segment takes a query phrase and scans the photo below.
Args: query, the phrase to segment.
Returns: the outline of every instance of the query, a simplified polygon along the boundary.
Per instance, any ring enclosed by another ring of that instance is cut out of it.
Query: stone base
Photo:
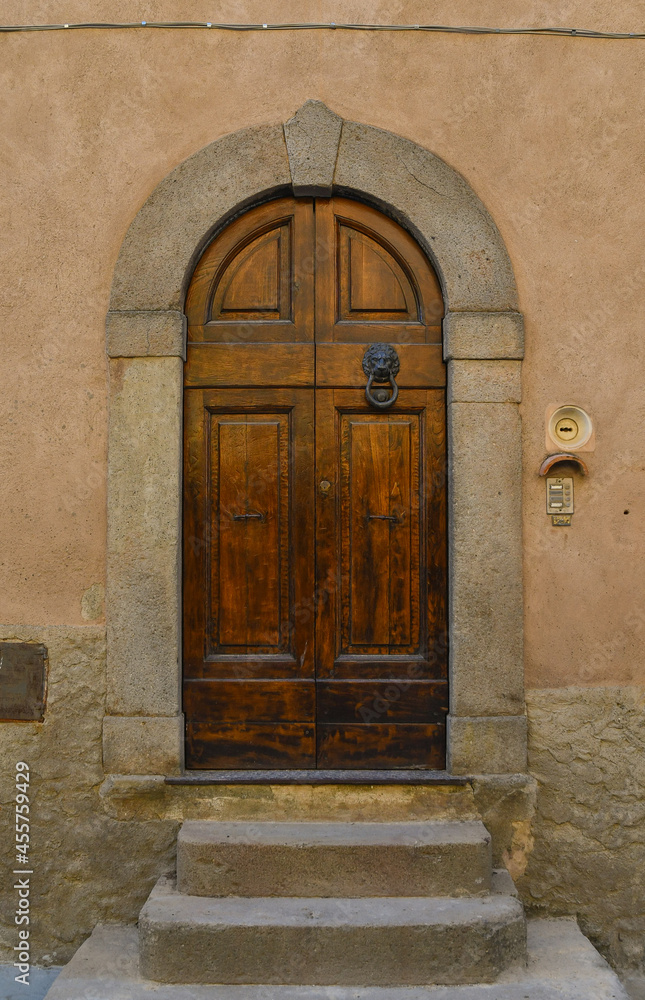
[[[495,984],[462,986],[390,988],[377,987],[363,988],[292,986],[252,986],[164,985],[143,980],[138,973],[138,940],[136,927],[100,925],[84,944],[47,993],[46,1000],[525,1000],[528,996],[532,1000],[630,1000],[617,977],[571,919],[528,921],[529,968],[518,968],[506,973]]]

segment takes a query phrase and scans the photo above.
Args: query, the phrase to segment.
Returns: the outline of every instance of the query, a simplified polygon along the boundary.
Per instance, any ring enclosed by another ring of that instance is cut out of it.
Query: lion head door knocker
[[[400,362],[397,352],[391,345],[383,343],[376,343],[368,346],[365,352],[362,363],[363,370],[368,379],[365,391],[366,398],[369,404],[378,409],[386,409],[392,406],[396,401],[399,390],[395,380],[400,368]],[[372,392],[373,383],[389,383],[391,390],[391,395],[386,388],[379,388]]]

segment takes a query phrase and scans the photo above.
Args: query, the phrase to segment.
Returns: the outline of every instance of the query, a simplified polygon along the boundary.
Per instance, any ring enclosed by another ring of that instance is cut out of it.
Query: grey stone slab
[[[106,320],[106,334],[107,352],[109,357],[166,356],[176,356],[185,359],[186,353],[186,319],[182,312],[176,311],[133,311],[127,312],[109,311]]]
[[[521,360],[524,356],[524,324],[522,314],[514,311],[504,312],[448,312],[443,321],[443,343],[445,360],[458,359],[514,359]]]
[[[328,897],[447,896],[481,895],[490,889],[491,856],[490,836],[481,822],[339,823],[237,823],[188,821],[183,824],[178,839],[177,877],[179,891],[191,895],[221,897],[225,896]]]
[[[178,357],[117,359],[110,361],[110,437],[108,455],[108,572],[107,576],[108,714],[126,716],[176,716],[179,711],[180,656],[179,631],[180,602],[179,593],[181,486],[181,431],[182,363]],[[153,762],[141,761],[140,773],[159,773]]]
[[[342,118],[333,112],[322,101],[308,100],[284,126],[285,139],[288,153],[294,194],[298,196],[313,196],[330,197],[332,193],[332,186],[336,161],[342,126]]]
[[[449,494],[452,528],[449,544],[451,715],[471,717],[524,714],[523,663],[523,635],[520,418],[516,403],[453,403],[448,406],[448,426],[450,459]],[[473,766],[476,774],[485,768]],[[510,770],[523,770],[519,765]]]
[[[335,187],[348,193],[357,192],[370,197],[415,234],[435,264],[449,310],[463,311],[508,311],[517,309],[518,299],[511,264],[501,236],[484,206],[461,175],[429,151],[412,142],[394,134],[366,125],[344,121],[334,179]]]
[[[447,721],[448,732],[449,764],[454,773],[472,774],[478,770],[484,773],[499,774],[509,774],[524,770],[527,765],[527,720],[525,715],[471,718],[450,716]]]
[[[525,922],[522,907],[516,899],[493,895],[482,898],[340,898],[212,898],[180,895],[166,879],[160,879],[141,912],[139,921],[140,963],[142,975],[164,982],[207,982],[344,985],[411,985],[429,983],[492,982],[503,969],[525,955]]]
[[[471,360],[450,360],[448,364],[448,376],[447,399],[448,403],[465,402],[519,403],[521,399],[521,361]]]
[[[183,715],[169,717],[160,716],[146,717],[138,716],[134,717],[106,716],[103,722],[103,763],[106,773],[117,774],[140,774],[142,759],[153,773],[170,774],[175,772],[180,758],[184,731]]]
[[[47,1000],[630,1000],[616,975],[580,931],[574,919],[535,919],[527,922],[528,964],[517,964],[493,984],[478,984],[465,986],[385,987],[230,985],[161,984],[142,979],[138,967],[137,927],[99,926],[76,954],[47,994]]]

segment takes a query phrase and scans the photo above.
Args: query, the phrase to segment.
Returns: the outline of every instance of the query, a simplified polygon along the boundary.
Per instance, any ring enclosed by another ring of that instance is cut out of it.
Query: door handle
[[[396,350],[390,345],[382,343],[376,343],[368,346],[364,354],[362,364],[363,370],[368,379],[365,394],[367,400],[370,405],[378,409],[385,409],[391,407],[396,401],[399,391],[395,378],[400,368],[400,361]],[[373,382],[380,383],[389,383],[392,391],[388,399],[386,390],[377,390],[376,394],[372,393]]]
[[[366,516],[366,520],[377,519],[384,520],[388,520],[399,524],[403,522],[403,515],[393,514],[395,515],[391,515],[369,514],[369,512]]]
[[[254,512],[249,513],[239,514],[232,514],[232,521],[240,521],[250,519],[260,519],[263,523],[266,519],[266,513]]]

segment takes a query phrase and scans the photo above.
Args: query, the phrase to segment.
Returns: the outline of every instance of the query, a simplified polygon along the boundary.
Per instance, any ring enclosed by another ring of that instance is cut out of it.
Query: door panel
[[[301,724],[274,722],[267,724],[233,724],[219,723],[215,725],[210,720],[206,723],[191,721],[187,723],[187,754],[190,767],[198,769],[238,768],[243,769],[291,768],[308,769],[316,766],[315,728],[312,722]]]
[[[185,371],[185,386],[190,387],[218,387],[227,388],[247,386],[314,386],[315,353],[313,344],[199,344],[188,344]]]
[[[318,681],[316,689],[318,723],[361,723],[366,724],[375,722],[392,723],[400,722],[423,723],[431,720],[441,724],[447,709],[447,685],[441,681],[422,681],[406,679],[405,681],[379,680],[372,678],[368,680],[346,680]],[[370,664],[363,664],[367,673],[371,673]]]
[[[196,769],[439,768],[445,767],[445,721],[448,705],[446,654],[445,372],[441,343],[442,298],[439,282],[422,250],[399,225],[372,208],[347,199],[281,198],[239,216],[207,247],[195,270],[187,295],[188,343],[185,373],[184,602],[184,698],[187,767]],[[395,344],[400,362],[398,400],[390,410],[376,410],[366,403],[363,354],[375,341]]]
[[[419,580],[420,568],[419,507],[420,495],[419,414],[359,413],[340,413],[340,490],[341,574],[349,581],[341,597],[341,654],[418,653],[420,640],[419,623]]]
[[[321,724],[317,725],[317,758],[319,767],[341,769],[351,768],[402,769],[418,768],[441,769],[445,767],[445,752],[443,746],[445,739],[445,727],[441,725],[423,725],[403,724],[391,725],[374,723],[366,725],[333,725]]]
[[[254,767],[271,766],[287,752],[279,749],[288,724],[299,724],[289,729],[288,746],[303,766],[313,766],[314,681],[313,622],[308,606],[314,587],[313,558],[313,390],[191,390],[186,391],[185,452],[185,626],[184,649],[185,703],[191,767],[226,767],[237,741],[253,722],[260,743],[253,755]],[[293,687],[295,679],[310,679],[308,684]]]
[[[317,496],[317,547],[318,591],[326,596],[318,608],[317,628],[318,728],[318,766],[353,767],[363,751],[361,767],[429,767],[444,759],[444,720],[447,707],[445,593],[428,595],[429,565],[434,579],[445,564],[443,479],[437,476],[445,461],[445,440],[436,419],[444,397],[441,390],[401,390],[395,410],[377,412],[370,408],[359,390],[317,390],[316,450],[318,482],[330,482],[330,488]],[[424,734],[418,727],[421,700],[425,701]],[[400,763],[402,745],[408,745],[407,764]],[[426,677],[432,684],[418,684]]]
[[[285,198],[270,202],[243,215],[226,228],[221,235],[208,246],[196,268],[188,291],[185,309],[189,327],[188,342],[240,343],[313,341],[313,322],[314,269],[313,264],[314,218],[312,201]]]
[[[315,219],[316,231],[316,272],[315,289],[317,342],[367,343],[376,341],[406,344],[441,343],[441,322],[443,315],[443,300],[438,280],[418,244],[396,223],[374,209],[345,198],[316,199]]]

